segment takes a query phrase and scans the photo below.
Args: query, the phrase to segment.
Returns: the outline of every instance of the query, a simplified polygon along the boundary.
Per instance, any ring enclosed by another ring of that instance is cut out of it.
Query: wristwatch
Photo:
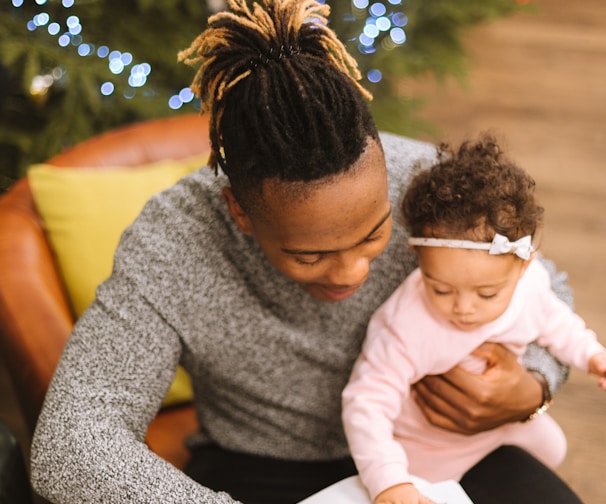
[[[542,401],[540,405],[526,418],[521,423],[527,423],[531,421],[538,416],[546,412],[553,403],[551,393],[548,382],[545,375],[540,371],[536,369],[528,369],[528,372],[532,374],[537,380],[540,383],[542,391]]]

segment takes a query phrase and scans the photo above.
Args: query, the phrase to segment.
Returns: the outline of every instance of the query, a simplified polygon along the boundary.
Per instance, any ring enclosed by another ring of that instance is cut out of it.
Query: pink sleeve
[[[541,264],[541,268],[535,268],[533,280],[539,290],[537,297],[540,301],[538,305],[544,322],[537,341],[539,345],[547,347],[550,353],[564,363],[575,367],[587,373],[589,358],[596,353],[606,350],[598,341],[595,333],[586,327],[584,320],[571,310],[569,306],[558,298],[553,292],[550,287],[549,275]],[[538,264],[540,261],[532,261]]]
[[[400,444],[394,440],[393,431],[394,419],[400,414],[402,399],[410,395],[410,386],[418,377],[418,372],[412,364],[420,362],[410,352],[410,342],[404,343],[403,337],[394,329],[403,327],[394,316],[397,300],[393,297],[375,314],[369,323],[367,337],[361,354],[356,363],[349,383],[343,393],[343,421],[351,452],[362,480],[373,500],[382,491],[396,484],[408,481],[408,460],[404,451]],[[409,312],[406,321],[406,331],[414,333]],[[395,297],[401,294],[396,291]],[[409,338],[414,341],[420,338]]]

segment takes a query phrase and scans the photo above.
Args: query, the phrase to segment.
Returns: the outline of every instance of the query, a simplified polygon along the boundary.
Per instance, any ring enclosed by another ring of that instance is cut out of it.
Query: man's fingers
[[[512,353],[501,344],[492,342],[484,342],[471,352],[471,355],[487,360],[487,368],[508,358],[508,354],[513,355]]]
[[[445,373],[443,376],[451,386],[452,390],[458,392],[455,394],[454,392],[450,395],[457,401],[456,404],[461,405],[460,409],[467,408],[465,405],[484,401],[484,396],[487,391],[481,383],[484,381],[484,375],[469,372],[458,365]]]
[[[445,380],[438,376],[428,376],[414,386],[415,392],[415,400],[423,413],[432,424],[445,429],[453,431],[459,431],[458,423],[463,419],[463,414],[458,405],[460,400],[465,400],[464,396],[460,391],[453,387]]]
[[[418,395],[427,406],[437,411],[449,411],[456,407],[459,397],[463,394],[458,390],[443,376],[428,375],[418,382],[414,387]]]

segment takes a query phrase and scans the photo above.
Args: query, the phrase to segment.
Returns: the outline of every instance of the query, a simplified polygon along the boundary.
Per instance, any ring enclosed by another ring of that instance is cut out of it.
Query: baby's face
[[[490,255],[487,251],[439,247],[416,247],[423,279],[430,304],[437,312],[459,330],[470,331],[497,319],[508,307],[518,281],[522,276],[530,261],[521,260],[512,254]]]

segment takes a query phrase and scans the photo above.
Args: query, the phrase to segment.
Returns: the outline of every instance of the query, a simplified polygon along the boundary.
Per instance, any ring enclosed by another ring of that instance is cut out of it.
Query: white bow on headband
[[[476,242],[467,240],[444,239],[424,237],[410,237],[408,240],[409,245],[420,246],[455,248],[486,250],[492,255],[498,255],[512,253],[525,260],[529,259],[534,249],[530,235],[525,236],[517,240],[512,242],[506,237],[497,233],[492,242]]]

